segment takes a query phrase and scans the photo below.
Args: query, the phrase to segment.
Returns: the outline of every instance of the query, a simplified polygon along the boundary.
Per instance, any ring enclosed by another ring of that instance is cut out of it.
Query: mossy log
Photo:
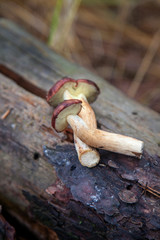
[[[55,231],[60,239],[124,239],[160,239],[160,145],[160,115],[153,111],[142,106],[128,98],[104,80],[83,68],[67,61],[62,57],[56,54],[43,44],[7,20],[0,20],[0,27],[0,145],[0,202],[8,212],[28,226],[37,222],[42,226],[46,226],[49,231]],[[145,146],[143,155],[140,159],[100,150],[101,162],[97,167],[89,169],[80,165],[73,145],[65,133],[57,134],[51,127],[52,108],[48,106],[45,100],[46,91],[51,87],[53,83],[65,76],[72,77],[76,79],[85,78],[95,81],[101,89],[101,94],[93,106],[100,129],[132,136],[144,141]]]

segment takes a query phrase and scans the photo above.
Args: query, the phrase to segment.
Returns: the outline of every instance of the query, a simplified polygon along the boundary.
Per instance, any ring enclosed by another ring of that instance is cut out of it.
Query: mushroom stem
[[[64,100],[74,99],[78,99],[82,101],[82,108],[79,114],[78,115],[82,118],[89,128],[97,128],[97,123],[96,119],[95,114],[92,108],[88,102],[84,94],[82,94],[82,93],[77,96],[72,95],[67,89],[64,93]]]
[[[79,116],[75,115],[69,115],[67,118],[68,123],[69,123],[77,137],[82,141],[93,147],[102,149],[123,154],[130,156],[135,156],[133,157],[141,158],[143,150],[143,145],[145,144],[141,141],[134,138],[118,134],[108,132],[100,130],[94,128],[90,129],[87,125]]]
[[[75,146],[78,156],[80,162],[83,166],[92,167],[96,166],[99,162],[100,160],[100,156],[97,150],[89,146],[78,138],[74,131],[74,140]],[[78,99],[82,101],[82,108],[79,114],[80,117],[82,118],[89,128],[95,128],[97,127],[96,118],[93,110],[87,100],[83,93],[78,95],[79,96],[74,96],[67,90],[66,89],[63,96],[64,98],[64,100],[74,99]]]
[[[97,150],[93,148],[88,146],[88,145],[80,140],[76,135],[77,134],[74,134],[74,138],[75,146],[78,156],[80,163],[84,166],[90,167],[90,168],[95,166],[99,163],[100,159],[100,155],[99,155],[98,151],[95,151]]]

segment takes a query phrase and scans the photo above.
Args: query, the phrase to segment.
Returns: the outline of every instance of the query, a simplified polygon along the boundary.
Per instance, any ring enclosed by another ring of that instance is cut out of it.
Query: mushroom
[[[47,102],[52,106],[56,107],[57,105],[65,100],[73,99],[77,99],[81,100],[82,106],[80,113],[79,111],[79,116],[83,119],[90,129],[91,128],[97,128],[97,124],[95,115],[93,110],[88,102],[92,102],[95,101],[100,91],[98,87],[95,83],[91,81],[86,79],[82,79],[76,80],[69,78],[65,77],[57,82],[49,91],[47,97]],[[77,153],[80,161],[83,166],[92,167],[96,166],[99,162],[100,160],[100,156],[96,149],[91,148],[87,144],[83,142],[77,137],[75,133],[74,134],[74,140]]]
[[[93,81],[85,79],[81,79],[75,80],[71,78],[65,77],[57,82],[48,92],[47,97],[47,101],[51,106],[56,107],[57,105],[65,100],[74,99],[78,99],[82,101],[82,109],[79,115],[86,123],[90,128],[96,128],[97,126],[96,118],[94,112],[89,103],[91,103],[95,101],[100,91],[98,87]]]
[[[66,128],[69,123],[70,125],[77,137],[88,145],[97,148],[104,149],[110,151],[119,153],[140,158],[141,158],[143,150],[143,142],[134,138],[118,134],[108,132],[104,131],[94,128],[89,128],[85,122],[77,115],[80,111],[82,106],[81,107],[82,102],[80,100],[76,100],[72,99],[73,100],[67,100],[61,103],[55,110],[52,117],[52,125],[54,129],[58,132],[62,131]],[[88,161],[92,161],[92,159],[88,159]]]
[[[58,132],[61,132],[67,128],[68,124],[66,118],[70,112],[72,115],[76,115],[80,113],[82,101],[81,101],[77,99],[69,99],[71,100],[66,100],[64,101],[59,105],[55,109],[53,113],[52,120],[52,125],[54,129]],[[98,163],[100,159],[99,153],[94,149],[90,147],[79,139],[74,133],[74,138],[76,150],[80,161],[83,166],[92,167],[93,167],[98,164]]]

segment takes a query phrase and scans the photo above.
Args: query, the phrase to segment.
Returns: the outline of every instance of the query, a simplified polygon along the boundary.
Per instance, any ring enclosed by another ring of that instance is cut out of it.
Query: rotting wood
[[[96,81],[102,91],[101,95],[93,106],[98,120],[98,127],[142,139],[145,143],[145,150],[141,160],[101,150],[101,165],[92,169],[84,168],[79,164],[76,153],[72,144],[67,142],[65,134],[57,134],[50,128],[50,124],[52,111],[44,100],[34,95],[23,89],[11,80],[7,79],[4,75],[0,75],[0,117],[8,109],[13,109],[6,118],[0,120],[0,166],[0,192],[0,202],[4,204],[10,213],[28,222],[31,218],[52,230],[56,231],[61,239],[74,239],[75,237],[85,239],[125,239],[159,239],[160,217],[159,198],[150,193],[142,194],[142,189],[139,185],[145,186],[148,182],[148,187],[159,191],[160,183],[159,170],[160,172],[159,143],[160,117],[157,113],[145,108],[123,96],[120,92],[98,77],[79,67],[69,63],[61,57],[51,52],[47,47],[4,19],[0,24],[0,64],[23,78],[18,84],[24,87],[23,79],[43,90],[48,90],[55,81],[65,75],[78,78],[88,78]],[[111,161],[116,163],[116,168],[110,167]]]
[[[1,205],[0,207],[0,239],[3,240],[14,240],[15,238],[15,230],[5,219],[2,215],[1,212]]]

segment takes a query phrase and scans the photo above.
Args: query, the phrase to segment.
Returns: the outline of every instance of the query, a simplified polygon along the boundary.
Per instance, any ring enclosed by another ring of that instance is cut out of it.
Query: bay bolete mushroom
[[[57,82],[48,92],[47,97],[47,102],[51,105],[55,107],[61,102],[63,102],[64,98],[64,93],[66,90],[70,92],[71,95],[78,98],[78,95],[84,95],[87,100],[91,103],[95,101],[100,91],[98,87],[93,81],[86,79],[80,79],[76,80],[71,78],[65,77]]]
[[[53,113],[52,118],[52,125],[54,129],[58,132],[61,132],[65,130],[68,126],[67,117],[70,115],[78,115],[81,110],[82,106],[81,107],[82,101],[75,99],[72,100],[66,100],[64,101],[56,107]]]
[[[89,103],[91,103],[96,100],[97,97],[100,92],[100,91],[97,85],[92,81],[85,79],[83,79],[75,80],[71,78],[65,77],[57,82],[48,92],[47,97],[47,101],[51,106],[56,107],[57,105],[65,100],[74,99],[78,99],[82,101],[82,107],[80,113],[79,111],[79,116],[83,119],[90,129],[91,128],[96,128],[97,124],[95,114]],[[92,155],[93,163],[92,162],[92,167],[98,164],[100,160],[100,158],[99,154],[96,149],[94,149],[88,146],[77,137],[75,133],[74,134],[74,140],[79,159],[82,165],[87,166],[89,167],[87,163],[88,159],[88,156]]]
[[[72,99],[74,100],[65,101],[60,104],[55,110],[52,117],[52,125],[55,129],[57,131],[63,131],[67,126],[69,123],[71,127],[77,136],[79,138],[88,145],[97,148],[104,149],[110,151],[119,153],[140,158],[141,158],[142,153],[143,149],[143,142],[134,138],[118,134],[108,132],[100,130],[93,128],[92,129],[88,127],[86,123],[76,114],[75,108],[77,110],[77,114],[80,110],[81,106],[81,101]]]
[[[81,111],[82,105],[82,101],[81,101],[77,99],[69,99],[71,100],[66,100],[56,107],[53,113],[52,120],[52,125],[54,129],[58,132],[61,132],[66,129],[68,125],[67,118],[70,115],[77,115]],[[94,149],[90,147],[79,139],[78,137],[75,137],[75,145],[78,155],[80,161],[83,166],[92,167],[94,167],[99,162],[100,156],[99,158],[99,153]]]
[[[100,92],[100,90],[98,86],[92,81],[87,79],[81,79],[75,80],[71,78],[65,77],[57,82],[48,92],[47,97],[47,101],[51,106],[56,107],[57,105],[65,100],[74,99],[78,99],[82,101],[82,105],[83,107],[79,115],[86,123],[89,127],[97,127],[97,124],[94,112],[89,103],[91,103],[95,101]]]

